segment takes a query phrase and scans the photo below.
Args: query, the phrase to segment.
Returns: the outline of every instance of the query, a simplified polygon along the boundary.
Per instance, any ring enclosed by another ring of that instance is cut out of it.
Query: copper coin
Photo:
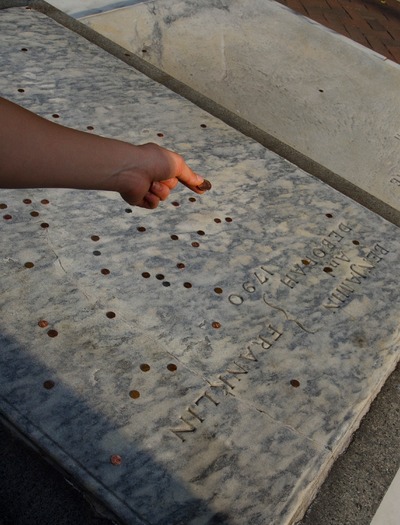
[[[111,456],[110,459],[111,464],[118,466],[119,465],[122,463],[122,459],[121,456],[115,454]]]
[[[212,187],[211,183],[207,179],[203,179],[205,180],[199,185],[196,187],[201,191],[207,191],[211,189]]]

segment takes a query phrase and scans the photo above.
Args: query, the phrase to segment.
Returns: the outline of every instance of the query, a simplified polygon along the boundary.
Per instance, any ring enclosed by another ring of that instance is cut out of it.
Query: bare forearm
[[[33,187],[66,187],[82,189],[103,189],[110,176],[129,167],[134,163],[137,147],[121,141],[105,138],[64,127],[46,120],[4,99],[0,99],[0,186],[4,188]]]
[[[203,178],[193,172],[179,155],[154,144],[136,146],[122,141],[105,138],[64,127],[46,120],[0,97],[0,188],[28,188],[43,187],[88,189],[117,191],[128,203],[148,208],[156,208],[161,200],[165,200],[179,181],[197,193],[202,193],[211,187],[208,182],[205,187],[199,186],[204,182]]]

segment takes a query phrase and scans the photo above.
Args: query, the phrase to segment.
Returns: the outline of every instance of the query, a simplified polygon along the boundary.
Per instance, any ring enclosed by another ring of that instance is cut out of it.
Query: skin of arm
[[[198,194],[205,193],[196,187],[203,183],[204,179],[189,168],[180,155],[152,143],[136,146],[122,141],[99,136],[65,127],[47,120],[5,99],[0,97],[0,188],[38,188],[36,187],[106,190],[119,192],[124,200],[130,204],[152,209],[169,196],[171,190],[180,182]]]

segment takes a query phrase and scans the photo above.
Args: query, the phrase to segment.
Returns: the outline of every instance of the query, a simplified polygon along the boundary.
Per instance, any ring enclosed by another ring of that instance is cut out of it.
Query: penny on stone
[[[204,179],[204,181],[199,185],[196,187],[201,191],[209,191],[212,187],[212,186],[211,182],[206,179]]]
[[[110,459],[111,464],[117,466],[121,465],[122,461],[122,459],[120,455],[115,454],[111,456]]]

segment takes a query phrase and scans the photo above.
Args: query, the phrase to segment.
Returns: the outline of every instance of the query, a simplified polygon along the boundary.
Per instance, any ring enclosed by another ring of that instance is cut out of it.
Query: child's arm
[[[0,188],[22,188],[51,187],[118,191],[129,204],[150,208],[156,208],[161,200],[165,200],[179,181],[198,193],[203,193],[198,187],[205,180],[193,172],[179,155],[154,144],[148,144],[137,146],[118,140],[110,139],[71,129],[46,120],[0,97]]]

